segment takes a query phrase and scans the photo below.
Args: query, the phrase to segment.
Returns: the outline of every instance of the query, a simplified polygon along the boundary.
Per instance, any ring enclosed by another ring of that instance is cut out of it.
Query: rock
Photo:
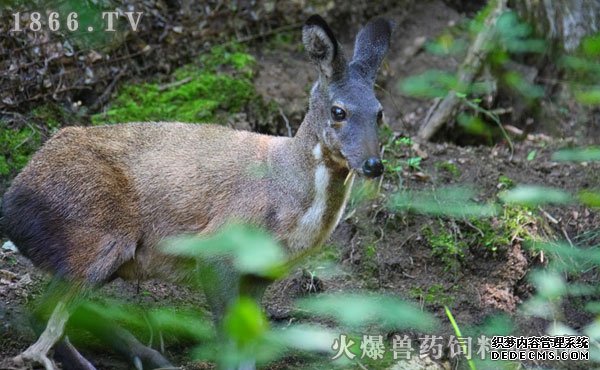
[[[15,252],[19,252],[18,248],[9,240],[10,241],[6,241],[2,246],[2,250],[6,250]]]

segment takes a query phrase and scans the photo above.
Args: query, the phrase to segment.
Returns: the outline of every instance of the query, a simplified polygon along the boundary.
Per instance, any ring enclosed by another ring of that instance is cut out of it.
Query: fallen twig
[[[124,76],[126,71],[127,71],[127,67],[125,65],[119,72],[111,81],[107,86],[104,91],[96,101],[90,108],[93,111],[95,111],[105,104],[109,99],[111,95],[119,80]]]
[[[495,8],[493,10],[484,21],[484,26],[469,49],[465,59],[458,71],[458,86],[466,86],[471,83],[482,67],[482,63],[488,52],[488,47],[495,33],[495,26],[497,21],[500,16],[506,9],[506,0],[497,0]],[[455,91],[450,91],[433,112],[420,130],[418,136],[423,141],[427,141],[452,117],[456,108],[462,100],[457,96]]]
[[[186,77],[184,79],[165,84],[158,86],[158,91],[160,92],[176,87],[183,85],[191,81],[192,79],[192,77]]]
[[[287,131],[288,137],[292,137],[292,131],[289,120],[282,109],[280,105],[279,108],[278,106],[279,112],[285,123]]]

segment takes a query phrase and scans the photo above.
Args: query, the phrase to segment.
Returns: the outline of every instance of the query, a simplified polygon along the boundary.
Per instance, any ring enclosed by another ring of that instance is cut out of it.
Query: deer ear
[[[355,43],[355,48],[353,58],[350,64],[350,69],[356,72],[368,81],[374,83],[377,71],[389,47],[390,38],[395,24],[391,21],[379,18],[370,22],[363,28],[358,33]]]
[[[345,59],[336,39],[332,31],[323,18],[318,15],[312,15],[304,24],[302,33],[303,39],[303,43],[311,61],[317,65],[321,74],[327,81],[331,81],[339,79],[345,73],[346,67]]]

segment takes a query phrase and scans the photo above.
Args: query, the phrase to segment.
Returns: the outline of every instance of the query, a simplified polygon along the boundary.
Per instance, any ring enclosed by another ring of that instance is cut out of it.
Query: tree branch
[[[506,10],[506,0],[496,0],[495,6],[485,20],[483,29],[479,33],[468,51],[465,59],[459,68],[458,73],[458,86],[468,86],[480,71],[483,63],[488,53],[488,47],[494,36],[496,23],[501,14]],[[450,91],[444,99],[437,104],[420,130],[418,134],[419,139],[423,141],[430,140],[433,135],[454,115],[460,100],[456,95],[456,91]]]

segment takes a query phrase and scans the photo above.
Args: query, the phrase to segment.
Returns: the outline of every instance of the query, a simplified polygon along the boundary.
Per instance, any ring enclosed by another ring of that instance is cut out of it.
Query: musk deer
[[[161,278],[183,283],[194,273],[180,257],[166,256],[156,247],[162,239],[179,234],[211,234],[231,219],[252,223],[268,229],[291,254],[325,241],[340,220],[355,174],[373,178],[381,175],[384,168],[379,156],[378,123],[382,118],[382,108],[373,91],[376,73],[388,48],[392,27],[391,22],[381,19],[371,21],[357,34],[353,58],[348,62],[330,28],[320,16],[314,14],[303,25],[302,39],[310,60],[318,67],[319,77],[310,92],[309,109],[294,138],[269,136],[217,126],[176,123],[136,123],[90,127],[70,127],[60,130],[34,155],[26,167],[15,179],[3,199],[4,229],[9,237],[34,264],[73,284],[54,309],[38,341],[16,359],[41,362],[50,370],[54,365],[46,355],[52,347],[64,358],[78,361],[78,367],[93,368],[68,341],[63,330],[73,308],[73,296],[88,288],[104,284],[116,277],[131,279]],[[124,343],[137,367],[167,366],[168,362],[158,352],[143,346],[128,334],[116,329],[114,341]],[[223,286],[206,288],[206,296],[218,319],[239,288],[229,274],[233,272],[224,266],[218,269]],[[264,174],[256,177],[256,167],[264,169]]]

